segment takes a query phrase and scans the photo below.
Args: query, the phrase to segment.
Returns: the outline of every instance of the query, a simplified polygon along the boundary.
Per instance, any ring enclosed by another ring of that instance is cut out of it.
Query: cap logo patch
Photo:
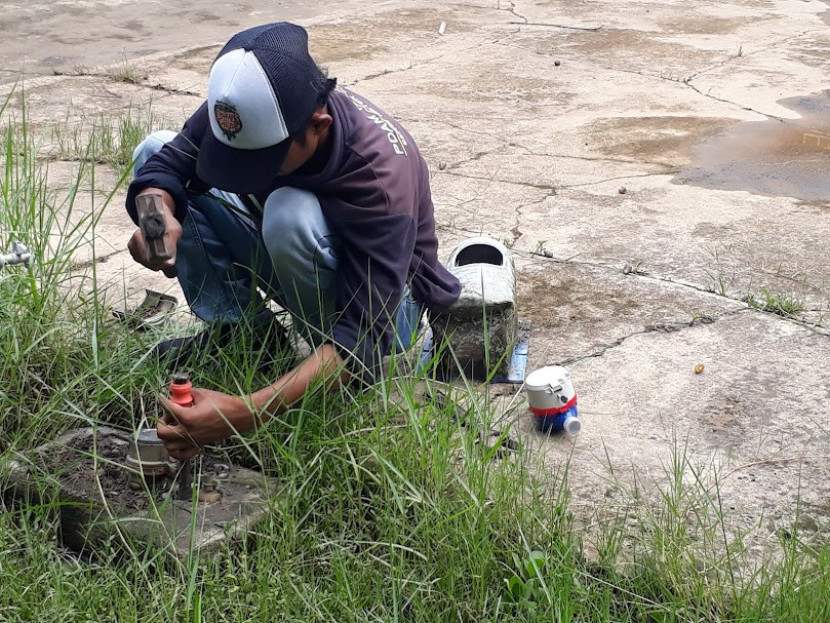
[[[234,106],[221,101],[217,101],[214,106],[214,116],[219,127],[228,140],[233,140],[242,129],[242,121]]]

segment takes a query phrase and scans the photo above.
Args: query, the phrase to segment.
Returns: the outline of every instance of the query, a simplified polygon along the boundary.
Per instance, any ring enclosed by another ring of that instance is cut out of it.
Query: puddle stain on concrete
[[[784,196],[805,200],[826,200],[830,195],[830,90],[818,94],[784,99],[780,104],[800,114],[802,118],[790,120],[769,120],[737,124],[698,148],[691,164],[683,169],[675,178],[676,183],[722,190],[746,191],[757,195]]]
[[[620,117],[600,119],[587,126],[585,133],[586,143],[605,155],[617,157],[632,158],[667,166],[678,167],[687,165],[690,160],[690,154],[696,145],[708,138],[716,136],[735,122],[731,119],[712,117],[652,116],[650,117]]]

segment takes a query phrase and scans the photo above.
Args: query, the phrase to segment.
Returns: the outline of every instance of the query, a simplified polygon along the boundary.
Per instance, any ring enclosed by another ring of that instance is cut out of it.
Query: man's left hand
[[[185,407],[177,404],[163,396],[159,397],[166,412],[157,424],[157,433],[171,457],[180,461],[186,460],[198,454],[203,445],[223,440],[238,432],[245,432],[252,427],[253,417],[245,401],[239,397],[204,389],[195,388],[190,391],[194,401],[193,406]]]

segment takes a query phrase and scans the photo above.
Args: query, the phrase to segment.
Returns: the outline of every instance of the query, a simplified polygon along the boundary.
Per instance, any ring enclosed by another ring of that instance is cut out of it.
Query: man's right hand
[[[136,229],[128,243],[128,249],[134,261],[154,271],[162,270],[167,277],[175,277],[177,273],[175,266],[177,244],[183,233],[182,226],[174,215],[174,202],[170,194],[160,189],[148,188],[143,190],[140,194],[153,192],[161,194],[164,208],[164,217],[169,248],[172,249],[171,257],[164,260],[150,259],[147,245],[140,228]]]

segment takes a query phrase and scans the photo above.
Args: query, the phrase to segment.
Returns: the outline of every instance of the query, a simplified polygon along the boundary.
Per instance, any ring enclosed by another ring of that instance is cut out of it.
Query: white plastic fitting
[[[563,425],[563,430],[568,434],[573,436],[578,435],[581,431],[582,427],[582,423],[578,417],[569,416],[564,419]]]

